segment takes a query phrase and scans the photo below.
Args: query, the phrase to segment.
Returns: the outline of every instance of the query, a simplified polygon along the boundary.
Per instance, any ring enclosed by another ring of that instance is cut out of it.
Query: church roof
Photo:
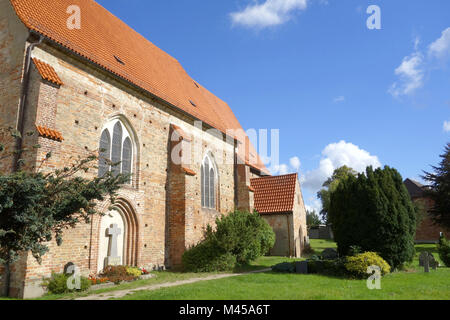
[[[412,199],[413,198],[419,198],[423,195],[425,187],[420,183],[409,178],[404,181],[404,185],[405,185]]]
[[[255,210],[262,214],[285,213],[293,211],[294,207],[296,186],[298,178],[298,174],[297,173],[291,174],[279,176],[274,176],[251,179],[251,186],[254,190],[254,204]]]
[[[139,87],[224,133],[231,129],[242,129],[241,125],[228,105],[205,88],[191,78],[177,60],[153,44],[131,28],[118,18],[93,0],[10,0],[18,16],[27,28],[40,34],[88,60],[109,72]],[[71,14],[67,13],[69,7],[76,5],[81,9],[81,28],[70,30],[67,26],[67,21]],[[267,169],[259,158],[253,165],[267,174]],[[243,142],[247,137],[242,137],[237,139]],[[250,155],[246,154],[246,161],[250,160]],[[254,146],[250,146],[250,150],[254,150]]]

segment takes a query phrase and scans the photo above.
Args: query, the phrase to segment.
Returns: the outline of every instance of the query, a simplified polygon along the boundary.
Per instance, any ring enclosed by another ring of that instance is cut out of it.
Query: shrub
[[[365,174],[359,174],[357,178],[352,175],[340,182],[336,190],[332,193],[328,217],[333,229],[334,237],[338,245],[339,255],[344,256],[351,255],[350,246],[358,246],[364,252],[378,252],[392,267],[396,268],[407,262],[412,261],[415,254],[414,243],[414,237],[416,229],[416,211],[409,194],[398,171],[389,167],[373,170],[372,167],[368,167]]]
[[[368,267],[372,266],[376,266],[380,267],[382,275],[384,275],[390,272],[391,268],[387,262],[376,253],[372,252],[367,252],[365,253],[356,255],[356,256],[347,257],[347,262],[345,263],[345,267],[348,273],[352,276],[358,278],[366,278],[368,275],[367,271]]]
[[[91,285],[91,283],[88,278],[84,277],[80,277],[80,289],[70,289],[67,285],[67,280],[73,275],[61,273],[60,274],[56,273],[52,273],[51,278],[44,280],[43,285],[47,289],[49,293],[54,294],[62,294],[74,292],[79,291],[85,291],[89,289]]]
[[[126,271],[128,275],[131,275],[135,277],[140,277],[143,273],[141,269],[136,267],[126,267]]]
[[[207,228],[204,241],[191,248],[184,253],[182,258],[183,266],[186,271],[199,272],[226,271],[232,270],[237,264],[240,265],[246,264],[267,253],[273,246],[275,242],[275,235],[269,224],[257,213],[241,212],[237,211],[231,213],[227,216],[222,216],[216,220],[216,227],[215,231],[210,225]]]
[[[228,252],[235,256],[238,264],[247,264],[257,258],[266,254],[273,246],[275,242],[275,235],[269,224],[256,212],[252,213],[246,212],[235,211],[226,216],[222,216],[216,220],[216,228],[215,232],[209,225],[206,234],[206,238],[214,243],[224,252]]]
[[[329,260],[307,259],[308,267],[308,273],[313,274],[320,274],[332,276],[345,276],[346,274],[345,263],[344,259]]]
[[[188,250],[183,254],[182,261],[184,270],[190,272],[203,272],[226,271],[232,271],[236,264],[236,258],[229,253],[223,251],[212,242],[210,241],[205,241]]]
[[[302,252],[302,255],[311,255],[315,253],[315,251],[311,246],[311,245],[307,243],[307,245],[306,243]]]
[[[295,264],[290,262],[285,262],[283,263],[282,263],[272,266],[272,271],[282,273],[294,273],[295,271]]]
[[[138,276],[130,275],[127,271],[127,267],[125,266],[106,266],[101,275],[102,277],[107,278],[112,282],[116,284],[117,284],[123,281],[131,281],[135,280]]]
[[[440,258],[444,264],[448,267],[450,267],[450,241],[447,240],[443,237],[441,237],[438,247],[438,250]]]
[[[348,251],[349,256],[355,256],[359,254],[363,253],[361,247],[354,245],[353,245],[349,247],[349,253]]]

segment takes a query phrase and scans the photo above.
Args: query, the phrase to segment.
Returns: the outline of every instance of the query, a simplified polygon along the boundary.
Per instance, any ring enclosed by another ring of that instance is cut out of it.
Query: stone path
[[[245,275],[250,274],[266,272],[272,270],[269,268],[265,269],[245,273],[231,274],[224,274],[214,275],[206,277],[200,278],[194,278],[172,282],[151,285],[130,289],[114,291],[103,293],[90,295],[85,297],[76,298],[75,300],[101,300],[118,299],[130,294],[133,294],[140,291],[144,291],[159,290],[157,289],[172,287],[204,281],[214,280],[233,277]]]

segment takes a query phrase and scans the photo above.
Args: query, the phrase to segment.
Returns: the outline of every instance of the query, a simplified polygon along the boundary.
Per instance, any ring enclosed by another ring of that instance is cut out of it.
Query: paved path
[[[206,277],[200,278],[194,278],[172,282],[151,285],[130,289],[114,291],[103,293],[90,295],[85,297],[76,298],[75,300],[101,300],[118,299],[130,294],[133,294],[140,291],[144,291],[159,290],[157,289],[172,287],[204,281],[214,280],[245,275],[249,274],[266,272],[272,270],[269,268],[267,269],[259,270],[245,273],[233,274],[224,274],[214,275]]]

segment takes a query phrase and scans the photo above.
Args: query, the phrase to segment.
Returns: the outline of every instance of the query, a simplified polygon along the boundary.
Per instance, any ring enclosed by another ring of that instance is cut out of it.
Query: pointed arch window
[[[98,173],[99,177],[104,176],[109,170],[116,176],[121,173],[124,174],[132,174],[133,152],[133,145],[131,137],[127,129],[120,120],[113,120],[105,126],[100,139],[100,148],[99,171]],[[111,164],[119,164],[115,166],[111,166]],[[110,137],[112,132],[112,138]]]
[[[201,182],[202,208],[216,209],[216,172],[215,167],[210,157],[206,156],[202,163],[201,170]]]
[[[110,169],[110,165],[107,159],[109,159],[110,155],[111,144],[111,140],[109,131],[106,128],[102,133],[100,142],[99,165],[99,177],[101,177],[105,175]]]

